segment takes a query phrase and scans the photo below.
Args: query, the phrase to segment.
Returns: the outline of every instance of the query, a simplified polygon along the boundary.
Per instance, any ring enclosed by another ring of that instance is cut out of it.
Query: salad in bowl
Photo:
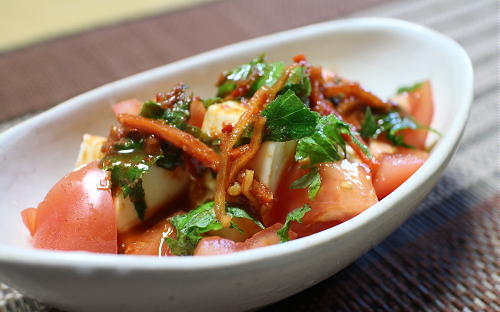
[[[266,61],[264,55],[220,74],[215,83],[217,90],[214,98],[202,98],[193,93],[185,83],[180,83],[146,101],[131,99],[111,105],[118,123],[111,125],[108,137],[84,134],[75,168],[55,184],[36,208],[22,210],[22,219],[32,236],[32,243],[35,248],[117,254],[175,256],[221,255],[285,242],[307,236],[335,226],[356,216],[389,194],[413,174],[427,159],[429,150],[426,143],[433,114],[433,101],[430,81],[420,82],[408,87],[400,87],[389,101],[382,99],[355,82],[310,62],[303,54],[292,57],[291,63]]]

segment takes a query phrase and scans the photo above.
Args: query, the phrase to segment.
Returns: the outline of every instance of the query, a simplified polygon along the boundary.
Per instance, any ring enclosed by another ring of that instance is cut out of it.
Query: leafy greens
[[[266,139],[272,141],[276,141],[280,142],[299,139],[313,134],[314,131],[319,118],[318,114],[309,110],[295,93],[289,88],[284,94],[280,95],[267,106],[260,114],[267,118],[266,123],[267,130]]]
[[[288,234],[291,224],[292,221],[295,221],[301,223],[303,218],[305,214],[311,210],[310,206],[306,204],[302,207],[295,209],[289,213],[288,214],[285,222],[281,229],[277,231],[277,235],[279,236],[282,243],[290,240],[289,238],[289,234]]]
[[[397,146],[401,146],[409,148],[414,148],[414,147],[405,143],[403,134],[398,134],[399,130],[409,129],[426,129],[437,133],[436,131],[428,127],[419,124],[411,118],[403,116],[398,111],[392,110],[387,113],[374,115],[369,107],[367,107],[362,124],[360,134],[365,138],[377,138],[380,134],[385,133],[386,138],[393,144]]]
[[[202,234],[211,231],[219,230],[223,228],[222,225],[216,217],[214,209],[214,202],[210,201],[185,214],[179,215],[169,218],[170,223],[176,228],[177,234],[176,238],[166,238],[165,240],[170,249],[171,252],[176,255],[192,255],[195,248],[198,243],[202,238]],[[233,218],[243,218],[251,220],[257,224],[261,228],[265,228],[262,224],[249,215],[246,211],[240,208],[230,206],[226,208],[227,214]],[[231,221],[231,227],[237,229],[239,228]]]
[[[103,169],[111,172],[111,181],[114,188],[120,189],[124,197],[128,197],[134,205],[139,218],[144,219],[146,209],[145,194],[142,185],[142,180],[144,175],[163,155],[150,155],[145,153],[143,149],[143,144],[142,140],[134,141],[129,140],[127,144],[122,146],[122,149],[107,155],[103,158]]]
[[[313,167],[310,172],[301,177],[293,182],[290,186],[291,189],[301,189],[308,188],[308,196],[310,200],[313,200],[317,194],[320,188],[321,184],[321,178],[317,167]]]
[[[320,118],[312,135],[302,138],[298,141],[295,158],[298,161],[309,159],[309,165],[312,166],[324,162],[334,162],[346,157],[347,153],[346,148],[346,142],[343,135],[348,135],[361,149],[367,156],[371,157],[367,147],[356,138],[356,133],[351,130],[350,125],[341,120],[333,114],[331,114]]]
[[[284,62],[267,63],[264,59],[264,55],[260,55],[260,56],[250,61],[250,62],[237,67],[225,75],[224,80],[218,87],[217,97],[223,98],[235,90],[239,82],[244,82],[248,80],[251,84],[248,91],[244,96],[249,97],[264,85],[271,86],[275,84],[282,74],[284,70]]]

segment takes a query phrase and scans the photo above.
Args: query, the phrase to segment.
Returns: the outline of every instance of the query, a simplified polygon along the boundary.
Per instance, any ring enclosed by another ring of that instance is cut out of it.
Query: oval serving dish
[[[0,158],[5,165],[0,180],[0,280],[34,298],[63,309],[83,311],[140,311],[179,310],[230,311],[251,309],[275,302],[322,281],[343,268],[379,242],[401,224],[436,183],[456,148],[466,123],[473,92],[473,75],[470,60],[462,48],[449,38],[421,26],[393,19],[363,18],[320,23],[243,42],[211,51],[129,77],[80,95],[3,133],[0,137]],[[211,84],[222,70],[244,62],[265,51],[270,60],[287,60],[302,52],[313,62],[359,82],[380,96],[389,96],[398,87],[429,78],[433,83],[435,112],[432,126],[443,134],[426,163],[411,177],[391,194],[359,215],[335,227],[313,235],[283,244],[215,257],[157,257],[90,254],[83,252],[61,252],[32,249],[28,231],[24,228],[19,214],[22,209],[35,206],[55,182],[73,167],[83,133],[106,134],[114,118],[109,105],[127,98],[147,99],[158,90],[167,89],[179,81],[187,82],[196,94],[210,97],[216,90]]]

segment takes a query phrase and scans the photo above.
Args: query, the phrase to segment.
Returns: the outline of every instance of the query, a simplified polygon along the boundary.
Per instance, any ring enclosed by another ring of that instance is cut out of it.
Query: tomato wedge
[[[124,114],[139,115],[141,111],[142,104],[143,103],[136,99],[130,99],[116,103],[112,105],[112,109],[115,115],[117,116],[121,114]]]
[[[272,226],[258,232],[243,242],[236,242],[232,240],[215,236],[203,238],[199,242],[194,252],[195,256],[205,255],[203,256],[226,254],[234,252],[246,250],[268,246],[280,243],[280,238],[277,234],[277,231],[281,229],[282,225],[281,223],[277,223]],[[292,231],[289,231],[289,239],[295,239],[298,235]]]
[[[319,165],[319,173],[322,181],[320,189],[313,200],[308,199],[307,189],[290,189],[290,184],[305,173],[297,163],[282,181],[278,193],[277,203],[272,216],[279,222],[284,222],[287,214],[294,209],[309,204],[313,209],[304,216],[302,223],[293,225],[291,229],[301,237],[315,233],[345,221],[355,216],[374,204],[378,201],[372,183],[371,176],[362,165],[345,160],[335,163],[324,163]]]
[[[392,192],[411,176],[426,160],[428,157],[428,153],[423,151],[398,147],[393,153],[384,153],[377,156],[380,165],[375,175],[373,185],[374,183],[375,190],[379,199],[383,198]]]
[[[22,212],[23,219],[32,233],[34,247],[43,249],[85,251],[103,253],[117,253],[117,233],[115,217],[109,180],[107,174],[99,166],[96,160],[70,173],[57,182],[38,206],[36,210],[29,208]]]
[[[200,98],[196,97],[195,97],[191,103],[190,106],[190,117],[187,123],[194,126],[201,128],[204,118],[206,111],[206,109],[203,103]]]
[[[413,91],[398,96],[398,101],[403,101],[407,103],[408,112],[421,126],[430,126],[432,121],[434,109],[431,84],[429,81],[425,81],[420,87]],[[425,129],[419,129],[417,130],[402,130],[401,133],[404,137],[404,142],[419,149],[425,149],[426,139],[429,131]]]

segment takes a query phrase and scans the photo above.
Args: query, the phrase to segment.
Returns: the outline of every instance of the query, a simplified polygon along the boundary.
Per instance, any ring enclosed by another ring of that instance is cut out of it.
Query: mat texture
[[[186,10],[154,17],[48,42],[0,56],[0,99],[3,109],[0,113],[4,128],[72,96],[110,81],[159,65],[233,42],[311,23],[347,16],[388,16],[405,19],[431,27],[457,40],[468,52],[473,62],[475,73],[475,95],[470,117],[461,145],[441,180],[411,218],[389,237],[351,265],[331,278],[301,293],[263,309],[269,311],[500,311],[500,211],[498,129],[499,82],[498,77],[498,2],[494,0],[427,0],[383,2],[378,0],[322,1],[279,0],[273,1],[251,1],[237,0],[217,2]],[[55,311],[0,284],[0,311]]]

